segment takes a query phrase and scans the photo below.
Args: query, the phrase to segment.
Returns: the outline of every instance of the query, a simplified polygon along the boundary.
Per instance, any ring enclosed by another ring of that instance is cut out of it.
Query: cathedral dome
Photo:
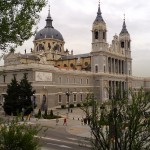
[[[50,14],[50,8],[49,11],[48,16],[46,20],[46,24],[45,28],[44,28],[38,32],[37,33],[35,37],[35,40],[45,39],[46,38],[52,38],[58,40],[64,41],[62,34],[57,30],[53,28],[55,27],[52,26],[52,21],[53,21]]]
[[[51,38],[59,40],[64,41],[62,34],[57,30],[51,27],[45,27],[45,28],[41,30],[36,34],[35,39],[36,40],[47,38]]]

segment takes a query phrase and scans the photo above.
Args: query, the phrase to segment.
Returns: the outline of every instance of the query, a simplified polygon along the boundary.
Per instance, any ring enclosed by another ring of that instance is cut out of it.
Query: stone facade
[[[3,95],[6,94],[7,84],[11,83],[11,79],[15,76],[18,81],[20,81],[26,72],[28,76],[28,80],[32,83],[33,88],[36,90],[36,94],[38,107],[42,106],[41,105],[43,93],[47,98],[47,104],[48,108],[60,105],[76,104],[82,102],[86,97],[88,93],[94,93],[95,97],[102,103],[109,100],[113,95],[118,87],[121,91],[125,90],[131,87],[138,91],[142,86],[146,90],[150,89],[150,78],[140,78],[132,76],[132,69],[131,46],[130,34],[128,32],[126,26],[125,20],[124,18],[122,30],[119,35],[114,35],[111,45],[107,43],[107,27],[102,15],[99,4],[97,15],[95,20],[92,26],[92,51],[86,54],[73,55],[73,51],[70,52],[66,49],[65,51],[64,46],[65,42],[60,32],[55,29],[52,25],[52,20],[49,10],[48,16],[46,20],[46,27],[39,31],[35,37],[34,42],[34,46],[33,51],[31,48],[31,53],[27,53],[23,54],[12,52],[4,56],[4,66],[0,66],[0,100],[3,101]],[[69,92],[69,101],[67,98],[66,92]],[[108,91],[108,89],[113,89],[113,91]]]

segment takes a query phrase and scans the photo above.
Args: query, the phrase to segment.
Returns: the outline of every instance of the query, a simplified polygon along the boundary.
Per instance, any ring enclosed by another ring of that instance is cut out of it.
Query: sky
[[[110,45],[112,40],[115,34],[119,35],[122,28],[123,20],[125,14],[127,29],[130,34],[131,40],[131,44],[132,64],[133,76],[144,77],[150,77],[150,66],[149,68],[150,62],[150,0],[107,0],[101,0],[100,5],[102,13],[103,18],[106,23],[107,29],[107,40]],[[53,24],[54,28],[58,30],[62,34],[65,41],[65,49],[72,50],[74,51],[74,54],[78,54],[87,53],[91,52],[92,33],[91,33],[93,21],[95,20],[97,14],[98,6],[98,0],[49,0],[50,8],[51,12],[51,16],[53,20]],[[48,14],[48,4],[40,13],[40,20],[37,26],[39,30],[45,27],[45,20]],[[34,36],[32,38],[25,42],[23,46],[17,48],[17,52],[24,53],[24,48],[29,52],[31,47],[33,48],[33,44]]]

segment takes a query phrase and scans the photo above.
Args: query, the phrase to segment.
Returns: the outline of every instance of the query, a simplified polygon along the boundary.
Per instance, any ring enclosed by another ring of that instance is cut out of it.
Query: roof
[[[86,58],[91,56],[90,53],[85,53],[87,54],[83,54],[73,55],[63,56],[58,60],[62,60],[75,59],[82,58]]]
[[[37,33],[35,37],[35,40],[44,39],[46,38],[50,38],[59,40],[64,41],[62,34],[57,30],[53,28],[49,27],[46,27],[44,28]]]
[[[44,28],[38,32],[37,33],[35,37],[35,40],[43,39],[48,38],[56,39],[59,40],[64,41],[62,34],[57,30],[55,29],[54,28],[52,24],[52,20],[53,21],[50,14],[50,9],[49,7],[48,16],[46,20],[46,24],[45,28]]]
[[[102,14],[101,11],[100,7],[100,3],[99,2],[98,10],[96,18],[94,22],[94,24],[98,22],[98,23],[101,22],[105,23],[101,14]]]
[[[21,58],[34,60],[40,60],[39,57],[35,56],[37,55],[25,54],[19,54],[20,59]]]
[[[121,34],[129,34],[126,27],[125,19],[124,18],[122,29],[120,33]]]

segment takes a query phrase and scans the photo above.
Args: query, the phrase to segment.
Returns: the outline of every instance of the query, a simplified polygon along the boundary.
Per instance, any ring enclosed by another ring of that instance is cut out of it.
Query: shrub
[[[61,116],[53,115],[54,116],[49,115],[45,116],[43,114],[43,118],[46,119],[52,119],[61,118]]]
[[[47,116],[47,109],[45,109],[44,117],[45,116]]]
[[[65,105],[61,105],[61,108],[64,109],[67,107]]]
[[[84,101],[83,106],[87,106],[89,105],[85,102]]]
[[[78,102],[77,107],[81,107],[81,104],[79,103]]]
[[[17,120],[13,120],[13,121],[6,123],[8,124],[3,124],[1,125],[0,136],[0,150],[31,150],[35,150],[39,149],[39,140],[34,136],[38,136],[37,135],[39,131],[39,126],[34,126],[28,125],[24,123],[25,124],[18,124],[18,122]]]
[[[40,118],[41,118],[41,109],[39,109],[38,112],[37,117]]]
[[[50,116],[55,116],[53,114],[53,110],[50,110]]]
[[[70,104],[69,106],[70,108],[74,108],[74,104]]]

